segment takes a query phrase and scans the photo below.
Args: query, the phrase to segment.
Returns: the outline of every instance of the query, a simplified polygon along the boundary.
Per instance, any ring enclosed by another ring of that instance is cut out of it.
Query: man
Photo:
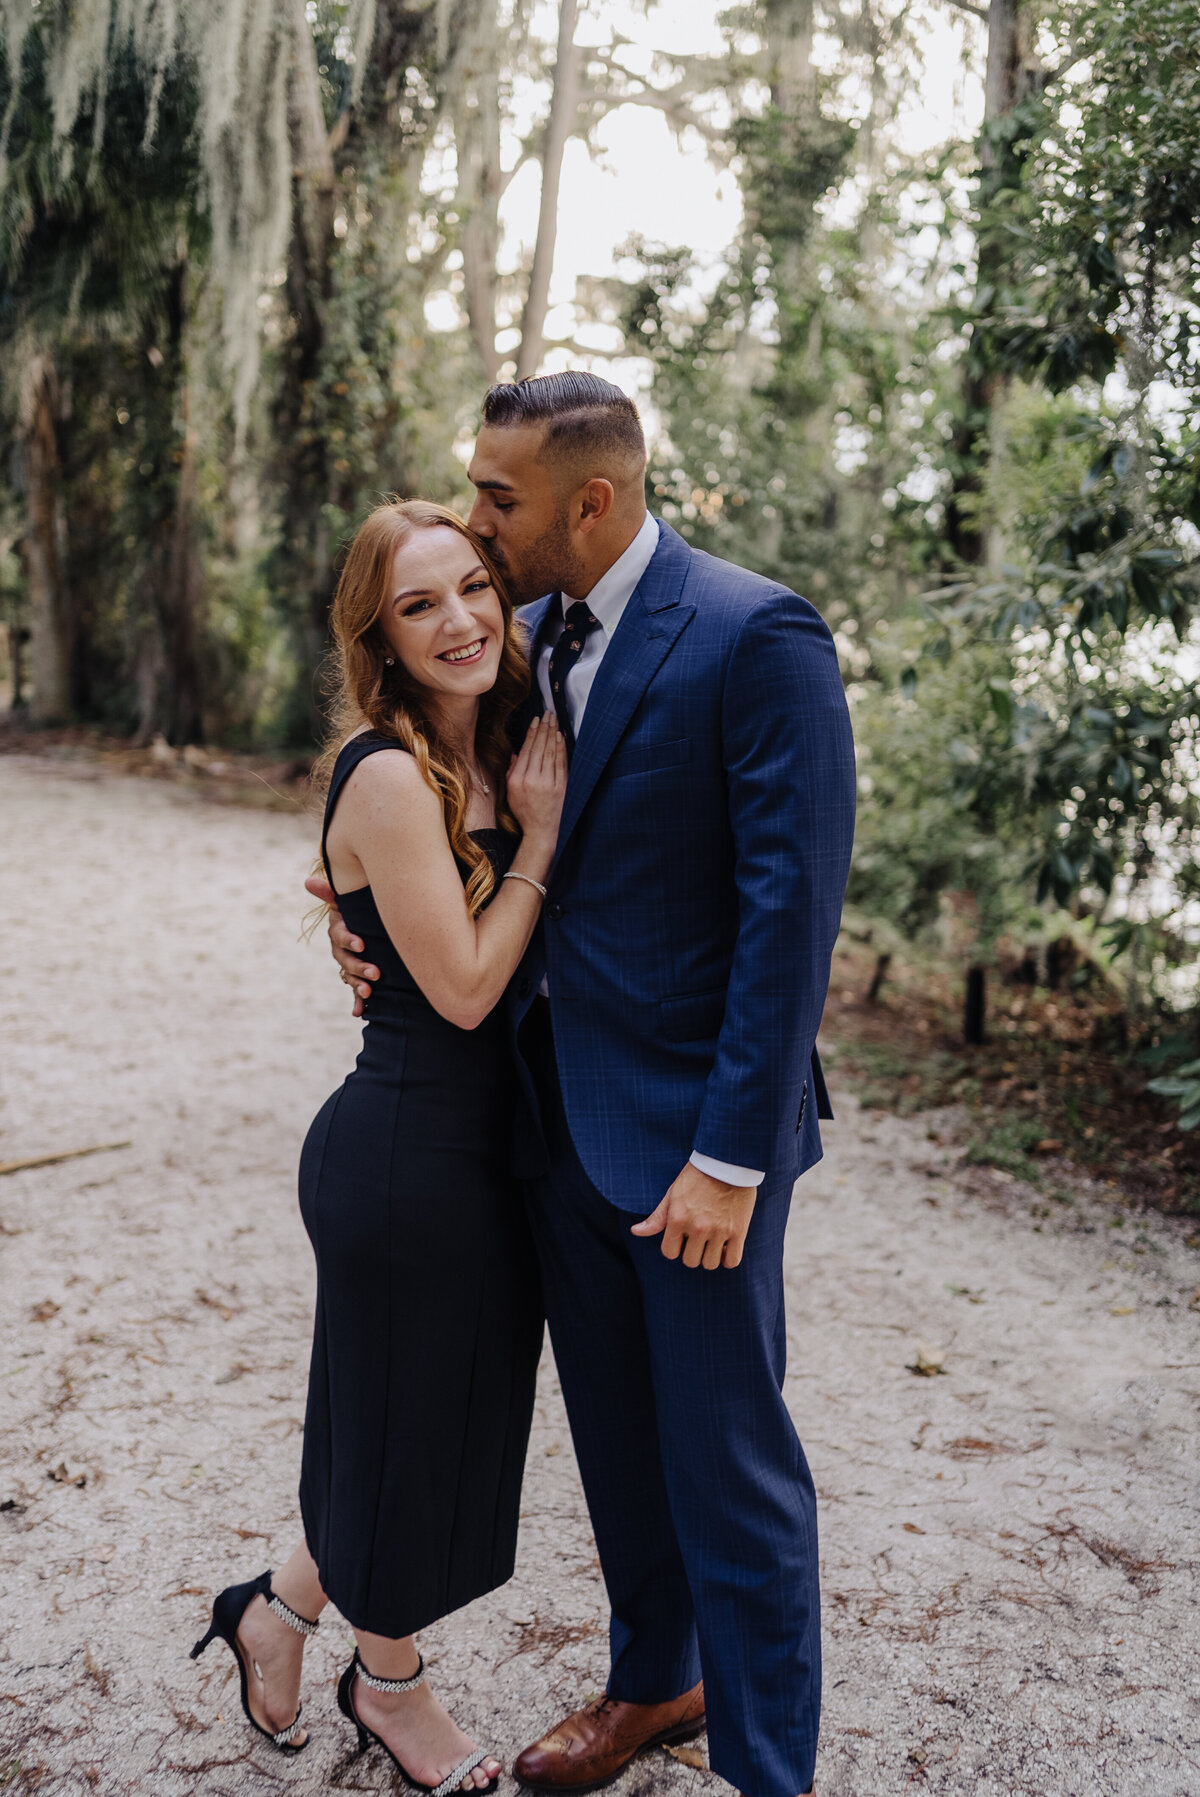
[[[785,1349],[782,1243],[793,1181],[821,1155],[817,1117],[830,1115],[815,1046],[849,861],[855,774],[847,711],[831,636],[813,607],[780,586],[694,550],[644,508],[645,445],[636,409],[619,389],[591,375],[564,374],[493,388],[469,472],[477,493],[470,523],[490,544],[529,625],[535,706],[555,708],[572,753],[566,803],[541,925],[511,989],[512,1021],[532,1123],[517,1148],[539,1251],[551,1336],[612,1610],[608,1694],[565,1720],[518,1756],[515,1775],[536,1790],[567,1793],[607,1784],[642,1747],[708,1732],[711,1766],[749,1797],[796,1797],[812,1787],[819,1714],[820,1658],[815,1500],[809,1470],[781,1395]],[[337,958],[361,998],[370,976],[336,917],[330,930]]]

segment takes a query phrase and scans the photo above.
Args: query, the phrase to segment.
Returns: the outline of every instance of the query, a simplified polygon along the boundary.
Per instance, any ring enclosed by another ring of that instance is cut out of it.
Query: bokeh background
[[[1190,0],[661,0],[76,0],[0,0],[0,744],[23,755],[90,757],[227,796],[299,802],[321,730],[326,620],[340,547],[375,498],[395,491],[466,504],[465,457],[488,382],[563,367],[594,367],[637,394],[652,443],[649,502],[692,542],[785,582],[816,601],[836,633],[859,737],[862,818],[828,1027],[865,1103],[904,1109],[957,1104],[969,1154],[1062,1198],[1079,1168],[1169,1210],[1200,1209],[1200,1027],[1196,600],[1200,517],[1200,251],[1200,18]]]

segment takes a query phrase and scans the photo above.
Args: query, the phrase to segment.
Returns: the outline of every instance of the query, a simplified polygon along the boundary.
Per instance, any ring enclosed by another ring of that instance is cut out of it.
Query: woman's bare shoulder
[[[352,771],[346,783],[346,792],[353,806],[355,799],[366,802],[383,801],[390,807],[400,805],[406,812],[430,810],[441,816],[441,801],[425,779],[412,753],[401,745],[381,747],[363,758]]]

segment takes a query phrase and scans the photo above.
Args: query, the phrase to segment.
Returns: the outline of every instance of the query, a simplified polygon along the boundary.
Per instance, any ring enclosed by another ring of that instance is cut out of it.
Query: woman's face
[[[492,689],[498,674],[504,635],[504,621],[499,598],[472,544],[449,526],[415,528],[394,555],[390,593],[380,613],[379,623],[390,652],[420,686],[439,695],[476,698]]]

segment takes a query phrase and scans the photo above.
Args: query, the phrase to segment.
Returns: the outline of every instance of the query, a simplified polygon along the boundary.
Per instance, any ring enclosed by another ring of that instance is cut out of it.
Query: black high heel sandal
[[[365,1753],[373,1741],[382,1747],[407,1784],[427,1797],[451,1797],[465,1777],[493,1755],[486,1750],[479,1751],[468,1757],[437,1786],[426,1785],[417,1780],[409,1773],[384,1740],[361,1721],[354,1707],[351,1692],[356,1676],[373,1689],[387,1693],[407,1692],[419,1686],[425,1680],[425,1664],[420,1655],[417,1673],[409,1679],[387,1680],[370,1675],[356,1651],[353,1658],[342,1674],[337,1689],[337,1702],[342,1713],[356,1725],[359,1755]],[[471,1787],[482,1797],[496,1790],[500,1774],[490,1776],[487,1786]]]
[[[277,1618],[306,1637],[316,1634],[319,1625],[301,1617],[274,1594],[271,1585],[271,1571],[267,1570],[254,1581],[226,1588],[214,1599],[211,1624],[206,1634],[190,1651],[190,1659],[197,1660],[214,1638],[222,1638],[234,1653],[240,1675],[242,1708],[251,1725],[284,1753],[294,1754],[304,1750],[309,1740],[296,1744],[294,1737],[301,1727],[302,1704],[290,1726],[276,1733],[264,1728],[254,1717],[249,1707],[247,1665],[236,1639],[238,1627],[251,1601],[261,1594]]]

